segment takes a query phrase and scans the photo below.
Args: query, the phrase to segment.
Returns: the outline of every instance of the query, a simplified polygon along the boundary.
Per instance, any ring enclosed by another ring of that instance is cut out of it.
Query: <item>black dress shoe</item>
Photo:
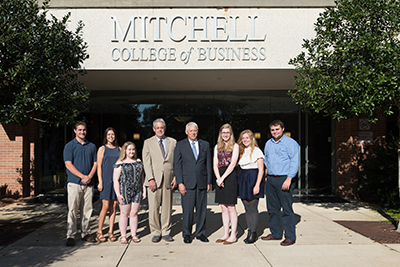
[[[185,235],[184,238],[184,243],[189,244],[192,242],[192,237],[188,236],[190,235]]]
[[[156,243],[160,241],[161,240],[161,236],[157,235],[156,235],[152,237],[151,241],[154,243]]]
[[[203,234],[200,236],[196,236],[196,240],[197,239],[203,242],[209,242],[208,238]]]
[[[84,241],[91,243],[95,243],[97,242],[95,238],[92,236],[88,234],[88,235],[85,236],[81,239]]]
[[[169,235],[165,235],[161,237],[166,241],[169,242],[171,242],[175,240]]]
[[[66,242],[66,245],[69,246],[75,246],[75,240],[72,238],[68,238]]]

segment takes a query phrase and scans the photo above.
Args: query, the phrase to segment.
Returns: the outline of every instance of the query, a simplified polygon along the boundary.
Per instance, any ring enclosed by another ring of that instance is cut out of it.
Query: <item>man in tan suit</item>
[[[148,188],[149,220],[149,225],[152,236],[152,242],[159,242],[162,238],[170,243],[174,239],[170,236],[172,205],[172,191],[176,185],[173,166],[174,166],[174,151],[176,143],[175,139],[165,136],[166,125],[164,120],[159,118],[153,122],[153,130],[156,135],[145,140],[143,148],[143,158],[145,173],[146,174],[145,183]],[[161,207],[161,224],[160,221],[160,205]]]

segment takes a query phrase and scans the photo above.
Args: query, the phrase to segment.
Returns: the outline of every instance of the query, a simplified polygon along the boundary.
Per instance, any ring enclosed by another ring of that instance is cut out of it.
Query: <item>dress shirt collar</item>
[[[158,143],[161,139],[163,142],[165,141],[165,135],[160,139],[161,138],[158,138],[155,134],[155,138],[156,136]]]

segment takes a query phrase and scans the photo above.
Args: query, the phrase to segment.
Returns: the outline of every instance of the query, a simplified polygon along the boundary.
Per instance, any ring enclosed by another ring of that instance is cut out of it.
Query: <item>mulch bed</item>
[[[32,222],[30,223],[0,223],[0,246],[7,246],[11,244],[21,238],[36,230],[44,224],[44,222]]]
[[[396,232],[396,227],[392,224],[388,222],[366,221],[334,221],[337,223],[364,236],[367,237],[376,242],[389,244],[400,243],[400,233]]]

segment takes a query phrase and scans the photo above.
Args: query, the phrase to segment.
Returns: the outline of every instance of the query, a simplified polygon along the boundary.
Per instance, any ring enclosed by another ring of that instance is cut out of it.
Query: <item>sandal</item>
[[[126,237],[125,236],[121,236],[120,241],[121,244],[127,244],[128,243]]]
[[[99,242],[105,242],[106,240],[106,239],[103,235],[102,233],[98,232],[96,232],[96,240]]]
[[[134,243],[138,243],[142,240],[139,238],[135,235],[136,236],[132,236],[132,240]]]
[[[118,239],[112,234],[114,233],[109,232],[108,235],[110,243],[111,242],[114,242]]]

